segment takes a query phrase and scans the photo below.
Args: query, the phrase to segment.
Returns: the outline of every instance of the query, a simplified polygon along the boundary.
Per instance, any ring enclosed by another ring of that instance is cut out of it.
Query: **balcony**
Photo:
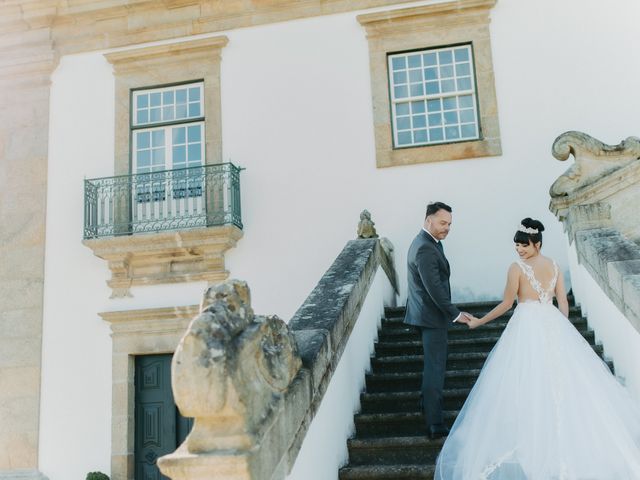
[[[211,283],[227,279],[228,273],[224,268],[224,252],[235,245],[242,234],[240,199],[240,169],[229,162],[187,168],[85,180],[84,243],[99,257],[106,260],[112,273],[111,279],[107,282],[113,290],[112,297],[130,296],[130,286],[205,280]]]

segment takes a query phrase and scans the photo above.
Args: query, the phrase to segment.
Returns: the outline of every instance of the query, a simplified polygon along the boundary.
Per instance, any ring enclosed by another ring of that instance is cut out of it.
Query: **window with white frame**
[[[133,126],[133,173],[143,173],[202,165],[204,160],[204,117],[203,82],[190,84],[143,90],[133,91]]]
[[[145,174],[165,170],[173,170],[204,165],[205,156],[203,82],[194,83],[134,91],[132,97],[132,173]],[[174,198],[200,196],[202,191],[200,181],[191,181],[191,175],[186,172],[174,172],[174,179],[181,174],[185,177],[184,182],[174,185],[172,193]],[[147,185],[137,194],[138,202],[166,200],[166,188],[160,184],[150,189]]]
[[[473,53],[471,44],[392,54],[388,55],[388,64],[393,132],[393,145],[397,148],[447,143],[479,139],[480,135],[473,63]]]

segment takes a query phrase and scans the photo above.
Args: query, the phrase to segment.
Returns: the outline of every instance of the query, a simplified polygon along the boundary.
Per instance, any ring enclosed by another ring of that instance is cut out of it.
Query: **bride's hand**
[[[470,316],[470,320],[467,325],[470,329],[474,329],[480,326],[480,321],[477,317],[473,316]]]

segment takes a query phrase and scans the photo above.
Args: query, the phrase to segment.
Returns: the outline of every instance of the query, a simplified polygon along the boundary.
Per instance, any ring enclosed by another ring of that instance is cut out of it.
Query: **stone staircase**
[[[361,412],[355,415],[355,437],[348,440],[349,464],[339,470],[339,480],[404,480],[433,479],[436,459],[445,439],[429,440],[426,434],[426,425],[419,407],[419,392],[423,365],[422,344],[416,329],[403,324],[404,308],[386,309],[386,317],[382,322],[371,371],[366,377],[366,391],[361,394]],[[498,339],[513,312],[509,311],[503,316],[475,330],[470,330],[464,325],[454,325],[449,332],[449,351],[444,396],[445,422],[451,426],[477,378],[486,358]],[[595,344],[594,332],[588,329],[586,322],[570,296],[570,320],[602,358],[602,347]],[[497,302],[484,302],[458,305],[461,310],[480,316],[492,309]]]

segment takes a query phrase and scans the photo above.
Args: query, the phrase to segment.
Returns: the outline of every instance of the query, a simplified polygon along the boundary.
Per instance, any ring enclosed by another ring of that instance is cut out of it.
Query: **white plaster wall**
[[[576,301],[580,306],[583,314],[587,319],[589,327],[594,330],[597,342],[603,345],[605,356],[614,362],[616,376],[620,377],[635,400],[640,404],[640,371],[638,367],[640,363],[640,334],[631,324],[604,292],[586,269],[578,263],[575,243],[569,247],[569,257]]]
[[[454,226],[444,246],[453,268],[452,281],[455,300],[494,299],[501,295],[507,267],[514,258],[512,236],[521,218],[532,215],[546,223],[545,252],[557,259],[564,271],[568,264],[561,227],[547,210],[549,186],[568,166],[550,157],[550,146],[557,135],[569,129],[582,130],[612,145],[635,133],[639,103],[640,62],[635,62],[635,46],[640,44],[640,1],[616,0],[604,3],[593,0],[537,1],[500,0],[492,11],[491,30],[503,153],[500,157],[381,169],[375,167],[367,40],[355,12],[223,32],[231,39],[222,53],[223,158],[247,168],[241,175],[245,236],[226,257],[231,276],[249,281],[255,312],[290,318],[345,244],[354,237],[360,210],[369,208],[380,234],[394,242],[403,298],[406,281],[406,251],[423,220],[425,203],[442,199],[454,207]],[[107,265],[81,244],[83,213],[83,178],[113,175],[114,82],[110,66],[100,52],[63,58],[52,83],[48,188],[40,459],[41,470],[52,480],[80,478],[89,470],[110,470],[111,344],[108,328],[96,314],[101,311],[197,304],[204,287],[203,283],[135,288],[131,299],[109,300]]]
[[[370,356],[373,352],[374,346],[380,321],[384,314],[384,307],[394,305],[395,296],[389,280],[382,269],[378,268],[375,277],[356,323],[320,406],[310,426],[294,465],[286,480],[329,480],[338,478],[338,469],[348,462],[347,440],[354,432],[354,413],[360,409],[360,394],[364,387],[364,373],[370,369]]]

